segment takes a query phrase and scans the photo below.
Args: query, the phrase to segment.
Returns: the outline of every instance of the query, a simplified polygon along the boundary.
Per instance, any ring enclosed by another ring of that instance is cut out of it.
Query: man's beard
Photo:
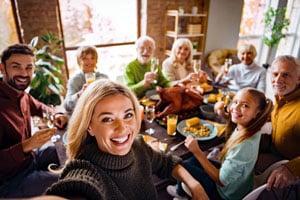
[[[30,84],[30,78],[29,76],[23,77],[25,76],[15,76],[12,78],[8,78],[7,83],[12,87],[18,90],[22,91],[26,90],[26,89]],[[27,79],[26,83],[25,81],[24,84],[17,84],[17,83],[16,79],[18,78]]]

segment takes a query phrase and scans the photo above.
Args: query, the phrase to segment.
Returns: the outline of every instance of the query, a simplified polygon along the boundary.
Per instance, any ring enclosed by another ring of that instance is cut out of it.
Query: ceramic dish
[[[182,135],[186,137],[189,135],[193,135],[194,136],[196,140],[200,141],[204,141],[212,139],[216,137],[218,133],[218,131],[217,127],[208,121],[200,119],[200,123],[209,128],[210,130],[210,135],[206,137],[201,137],[197,136],[193,133],[189,132],[185,132],[183,131],[186,126],[186,120],[182,120],[182,121],[178,123],[177,127],[177,131]]]

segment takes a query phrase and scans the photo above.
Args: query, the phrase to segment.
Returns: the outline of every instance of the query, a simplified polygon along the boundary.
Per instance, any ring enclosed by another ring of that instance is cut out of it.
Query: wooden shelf
[[[208,15],[205,13],[200,13],[196,14],[188,13],[180,14],[178,10],[167,10],[166,13],[166,15],[170,16],[174,16],[187,17],[205,17]]]
[[[198,42],[198,47],[196,52],[193,52],[194,56],[200,57],[200,60],[204,52],[206,35],[207,25],[207,16],[208,16],[207,12],[203,12],[195,14],[189,13],[185,13],[181,14],[178,10],[167,10],[165,13],[165,32],[164,47],[164,51],[166,56],[170,56],[172,45],[173,42],[179,38],[189,38],[193,42]],[[189,34],[191,31],[196,33]],[[199,34],[197,33],[199,30]],[[196,26],[199,25],[199,27]]]

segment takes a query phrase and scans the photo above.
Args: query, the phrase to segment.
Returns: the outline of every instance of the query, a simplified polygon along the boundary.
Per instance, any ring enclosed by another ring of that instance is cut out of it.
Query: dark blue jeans
[[[202,166],[201,166],[199,162],[195,157],[191,157],[190,159],[186,161],[182,164],[186,170],[190,171],[189,172],[196,180],[200,182],[210,199],[218,200],[222,200],[222,199],[219,194],[216,187],[216,184],[204,170]],[[177,192],[179,195],[183,195],[184,193],[184,191],[181,185],[181,182],[179,181],[176,183],[178,184],[178,188]],[[218,168],[220,168],[220,163],[210,160],[211,163]]]
[[[58,157],[57,156],[55,147],[51,146],[41,151],[37,151],[33,162],[29,165],[27,169],[19,173],[12,178],[4,182],[0,187],[0,198],[14,198],[29,197],[38,196],[44,193],[47,188],[48,187],[58,180],[59,175],[52,173],[47,170],[48,165],[52,163],[59,165]]]

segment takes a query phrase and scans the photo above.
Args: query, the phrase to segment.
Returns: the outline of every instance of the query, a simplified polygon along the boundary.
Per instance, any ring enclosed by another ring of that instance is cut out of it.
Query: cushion
[[[231,58],[233,62],[231,63],[234,64],[240,63],[240,62],[237,56],[237,50],[235,49],[217,49],[212,51],[207,55],[206,60],[206,64],[209,70],[210,69],[214,78],[220,71],[224,63],[226,58]]]

